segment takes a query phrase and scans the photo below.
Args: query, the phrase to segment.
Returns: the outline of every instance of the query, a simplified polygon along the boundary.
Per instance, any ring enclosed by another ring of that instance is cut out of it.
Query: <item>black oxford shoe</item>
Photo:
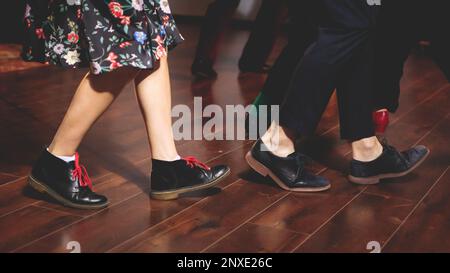
[[[152,198],[162,200],[168,200],[177,199],[180,194],[205,189],[212,187],[218,183],[230,173],[229,167],[222,165],[216,166],[211,168],[197,160],[195,157],[188,157],[179,160],[171,161],[164,161],[153,159],[152,162],[151,185],[151,192],[150,194]]]
[[[323,177],[318,176],[311,173],[304,168],[307,159],[305,156],[295,152],[287,157],[279,157],[270,152],[261,140],[259,139],[253,146],[251,150],[247,153],[246,158],[249,165],[257,172],[263,176],[268,176],[282,188],[289,191],[302,192],[315,192],[324,191],[330,188],[331,186],[329,181]]]
[[[416,146],[408,150],[399,153],[395,148],[386,144],[383,144],[383,153],[376,159],[369,162],[363,162],[355,160],[351,161],[349,180],[354,183],[361,184],[377,184],[383,179],[405,176],[419,166],[429,154],[429,149],[422,145]]]
[[[79,209],[99,209],[107,206],[108,202],[107,198],[92,191],[92,184],[84,166],[80,165],[78,153],[76,155],[76,160],[68,163],[56,157],[46,150],[44,150],[39,158],[34,165],[31,173],[28,179],[29,185],[36,190],[42,193],[46,193],[59,202],[66,206]]]

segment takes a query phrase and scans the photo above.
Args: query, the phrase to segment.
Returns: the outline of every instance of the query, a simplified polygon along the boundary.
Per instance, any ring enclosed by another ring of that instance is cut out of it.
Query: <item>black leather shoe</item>
[[[187,157],[180,160],[170,161],[152,160],[151,187],[151,197],[160,200],[170,200],[178,198],[180,194],[209,188],[215,185],[228,175],[231,173],[229,167],[222,165],[216,166],[211,168],[197,160],[195,157]]]
[[[208,61],[200,60],[195,60],[191,67],[191,71],[193,75],[200,79],[214,79],[218,76],[217,72],[213,69],[212,64],[211,65]]]
[[[76,160],[68,163],[56,157],[46,150],[44,150],[39,158],[34,165],[28,179],[29,185],[36,190],[42,193],[46,193],[64,205],[70,207],[80,209],[97,209],[105,207],[109,204],[106,197],[92,192],[92,184],[84,166],[80,165],[78,153],[76,155]]]
[[[376,159],[369,162],[363,162],[355,160],[351,161],[349,180],[354,183],[361,184],[375,184],[379,183],[381,179],[400,177],[409,173],[419,166],[423,162],[430,152],[429,149],[422,145],[416,146],[403,152],[399,152],[393,147],[383,143],[383,153]]]
[[[315,175],[309,172],[304,168],[307,158],[303,155],[298,153],[294,153],[285,158],[277,156],[270,152],[261,140],[260,138],[253,146],[251,150],[247,153],[246,158],[249,165],[257,172],[263,176],[268,176],[278,184],[282,188],[286,190],[300,192],[317,192],[329,189],[331,186],[329,181],[323,177]]]

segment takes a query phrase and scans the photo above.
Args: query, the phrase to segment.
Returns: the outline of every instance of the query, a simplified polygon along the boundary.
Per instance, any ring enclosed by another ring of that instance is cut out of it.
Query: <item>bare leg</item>
[[[159,68],[152,71],[148,70],[142,70],[135,79],[136,91],[137,96],[145,122],[152,154],[152,158],[165,161],[174,161],[178,155],[175,145],[172,128],[171,111],[171,90],[167,57],[163,57],[160,61]]]
[[[280,157],[286,157],[294,152],[295,152],[295,141],[296,137],[294,133],[290,130],[279,125],[274,121],[273,121],[271,125],[266,132],[261,138],[266,147],[274,154]]]
[[[57,131],[52,142],[49,147],[49,152],[55,155],[62,156],[71,156],[75,154],[78,147],[84,136],[95,122],[111,104],[127,83],[131,81],[138,72],[135,68],[120,68],[112,72],[100,75],[93,75],[89,73],[82,80],[75,94],[64,118]]]
[[[278,156],[283,157],[287,156],[295,151],[295,134],[288,129],[283,127],[279,125],[274,122],[272,122],[271,126],[261,138],[263,142],[272,153]],[[383,148],[381,144],[375,136],[363,139],[352,142],[353,158],[360,161],[366,162],[371,161],[375,159],[381,155]]]
[[[353,158],[359,161],[366,162],[372,161],[379,157],[381,154],[383,150],[383,148],[381,144],[375,136],[367,138],[361,139],[357,141],[352,142],[352,146]]]

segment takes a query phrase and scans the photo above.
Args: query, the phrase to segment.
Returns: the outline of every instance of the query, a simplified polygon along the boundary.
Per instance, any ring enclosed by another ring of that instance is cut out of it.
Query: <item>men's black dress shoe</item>
[[[28,179],[29,185],[36,190],[42,193],[45,193],[66,206],[79,209],[99,209],[107,206],[108,202],[107,198],[92,191],[92,184],[85,167],[79,164],[79,157],[77,152],[75,161],[68,163],[56,157],[46,150],[44,150],[34,165]]]
[[[400,177],[409,173],[419,166],[423,162],[430,152],[429,149],[424,146],[420,145],[399,153],[395,148],[386,144],[383,144],[383,153],[376,159],[369,162],[363,162],[355,160],[351,161],[349,180],[354,183],[361,184],[375,184],[379,183],[381,179]]]
[[[191,67],[191,71],[193,75],[200,79],[212,79],[217,78],[218,75],[216,71],[213,69],[212,64],[207,61],[201,60],[195,60]]]
[[[304,166],[307,160],[306,156],[299,153],[294,153],[285,158],[283,157],[279,157],[270,152],[261,140],[259,138],[245,157],[249,165],[257,172],[263,176],[268,176],[272,179],[282,188],[286,190],[300,192],[317,192],[329,189],[331,186],[329,181],[323,177],[315,175],[307,171]]]
[[[211,168],[197,160],[195,157],[187,157],[180,160],[170,161],[152,160],[151,187],[151,197],[160,200],[170,200],[178,198],[180,194],[205,189],[212,187],[231,173],[229,167],[222,165],[216,166]]]

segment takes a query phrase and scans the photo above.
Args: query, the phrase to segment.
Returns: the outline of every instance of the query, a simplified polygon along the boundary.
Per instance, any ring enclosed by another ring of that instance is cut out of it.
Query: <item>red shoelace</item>
[[[72,170],[72,177],[78,179],[79,183],[81,187],[85,187],[88,186],[92,191],[92,182],[87,172],[86,168],[82,165],[79,164],[79,155],[77,152],[75,155],[75,168],[76,169]]]
[[[203,163],[193,156],[189,156],[182,158],[182,159],[186,161],[187,165],[192,168],[196,167],[194,166],[198,166],[200,167],[207,170],[211,170],[211,168],[205,164]]]

